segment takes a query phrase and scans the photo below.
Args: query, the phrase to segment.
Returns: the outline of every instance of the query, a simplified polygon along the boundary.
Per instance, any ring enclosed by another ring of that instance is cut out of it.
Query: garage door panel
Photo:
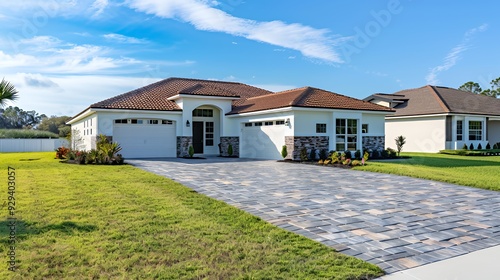
[[[285,144],[284,133],[284,126],[263,126],[261,127],[246,127],[243,129],[242,140],[242,144],[240,156],[244,158],[269,159],[281,159],[281,147]]]
[[[176,157],[176,136],[175,125],[150,125],[142,124],[134,125],[126,124],[114,125],[113,140],[119,143],[122,148],[121,152],[125,158],[167,157]]]

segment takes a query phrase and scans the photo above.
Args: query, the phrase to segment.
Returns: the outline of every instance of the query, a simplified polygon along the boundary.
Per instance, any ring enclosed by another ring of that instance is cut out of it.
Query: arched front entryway
[[[220,143],[221,127],[221,110],[214,106],[205,105],[195,108],[192,112],[192,136],[193,146],[195,154],[219,154],[219,149],[218,144]]]

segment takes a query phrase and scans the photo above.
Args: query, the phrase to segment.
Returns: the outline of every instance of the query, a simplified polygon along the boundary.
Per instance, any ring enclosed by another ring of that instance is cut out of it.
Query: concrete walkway
[[[500,193],[425,180],[399,176],[308,165],[239,159],[208,158],[196,160],[179,159],[131,160],[126,161],[138,167],[175,180],[198,192],[240,208],[282,228],[321,242],[345,254],[353,256],[377,265],[389,274],[463,255],[500,244]],[[421,278],[385,278],[392,280]],[[500,257],[500,250],[496,250],[496,258]]]

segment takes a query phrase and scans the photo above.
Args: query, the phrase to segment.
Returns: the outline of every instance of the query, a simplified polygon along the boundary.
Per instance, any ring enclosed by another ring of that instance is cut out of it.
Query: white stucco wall
[[[71,148],[82,150],[91,150],[92,137],[95,137],[97,134],[98,119],[96,113],[87,116],[72,124],[71,127],[72,135],[72,139]]]
[[[385,123],[386,143],[386,148],[389,147],[395,149],[396,147],[394,139],[401,135],[406,137],[406,143],[403,147],[403,151],[410,152],[431,152],[433,153],[445,149],[446,139],[446,125],[445,116],[434,116],[436,117],[406,118],[387,118]]]
[[[367,124],[368,126],[368,131],[367,133],[363,133],[363,136],[385,136],[385,115],[383,114],[367,113],[363,113],[362,116],[361,125],[363,124]]]

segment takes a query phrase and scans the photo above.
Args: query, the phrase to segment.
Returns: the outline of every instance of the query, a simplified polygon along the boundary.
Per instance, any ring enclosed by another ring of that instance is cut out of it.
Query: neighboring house
[[[193,146],[195,153],[209,155],[227,154],[229,145],[233,146],[233,155],[245,158],[280,159],[283,144],[287,146],[289,158],[300,159],[300,150],[304,148],[308,149],[345,150],[380,149],[384,148],[384,119],[387,114],[393,113],[393,109],[319,89],[307,87],[276,93],[239,83],[177,78],[170,78],[91,105],[68,122],[77,133],[75,138],[79,149],[88,150],[95,147],[98,135],[102,134],[119,143],[123,147],[122,154],[128,158],[165,157],[187,157],[189,147]]]
[[[420,88],[405,90],[390,94],[375,94],[363,99],[367,101],[397,110],[395,114],[386,116],[386,146],[395,148],[394,139],[401,134],[406,137],[405,151],[420,152],[437,152],[444,149],[461,149],[465,143],[469,147],[471,143],[476,149],[480,143],[484,150],[489,142],[491,146],[500,141],[500,99],[476,94],[451,88],[429,85]]]

